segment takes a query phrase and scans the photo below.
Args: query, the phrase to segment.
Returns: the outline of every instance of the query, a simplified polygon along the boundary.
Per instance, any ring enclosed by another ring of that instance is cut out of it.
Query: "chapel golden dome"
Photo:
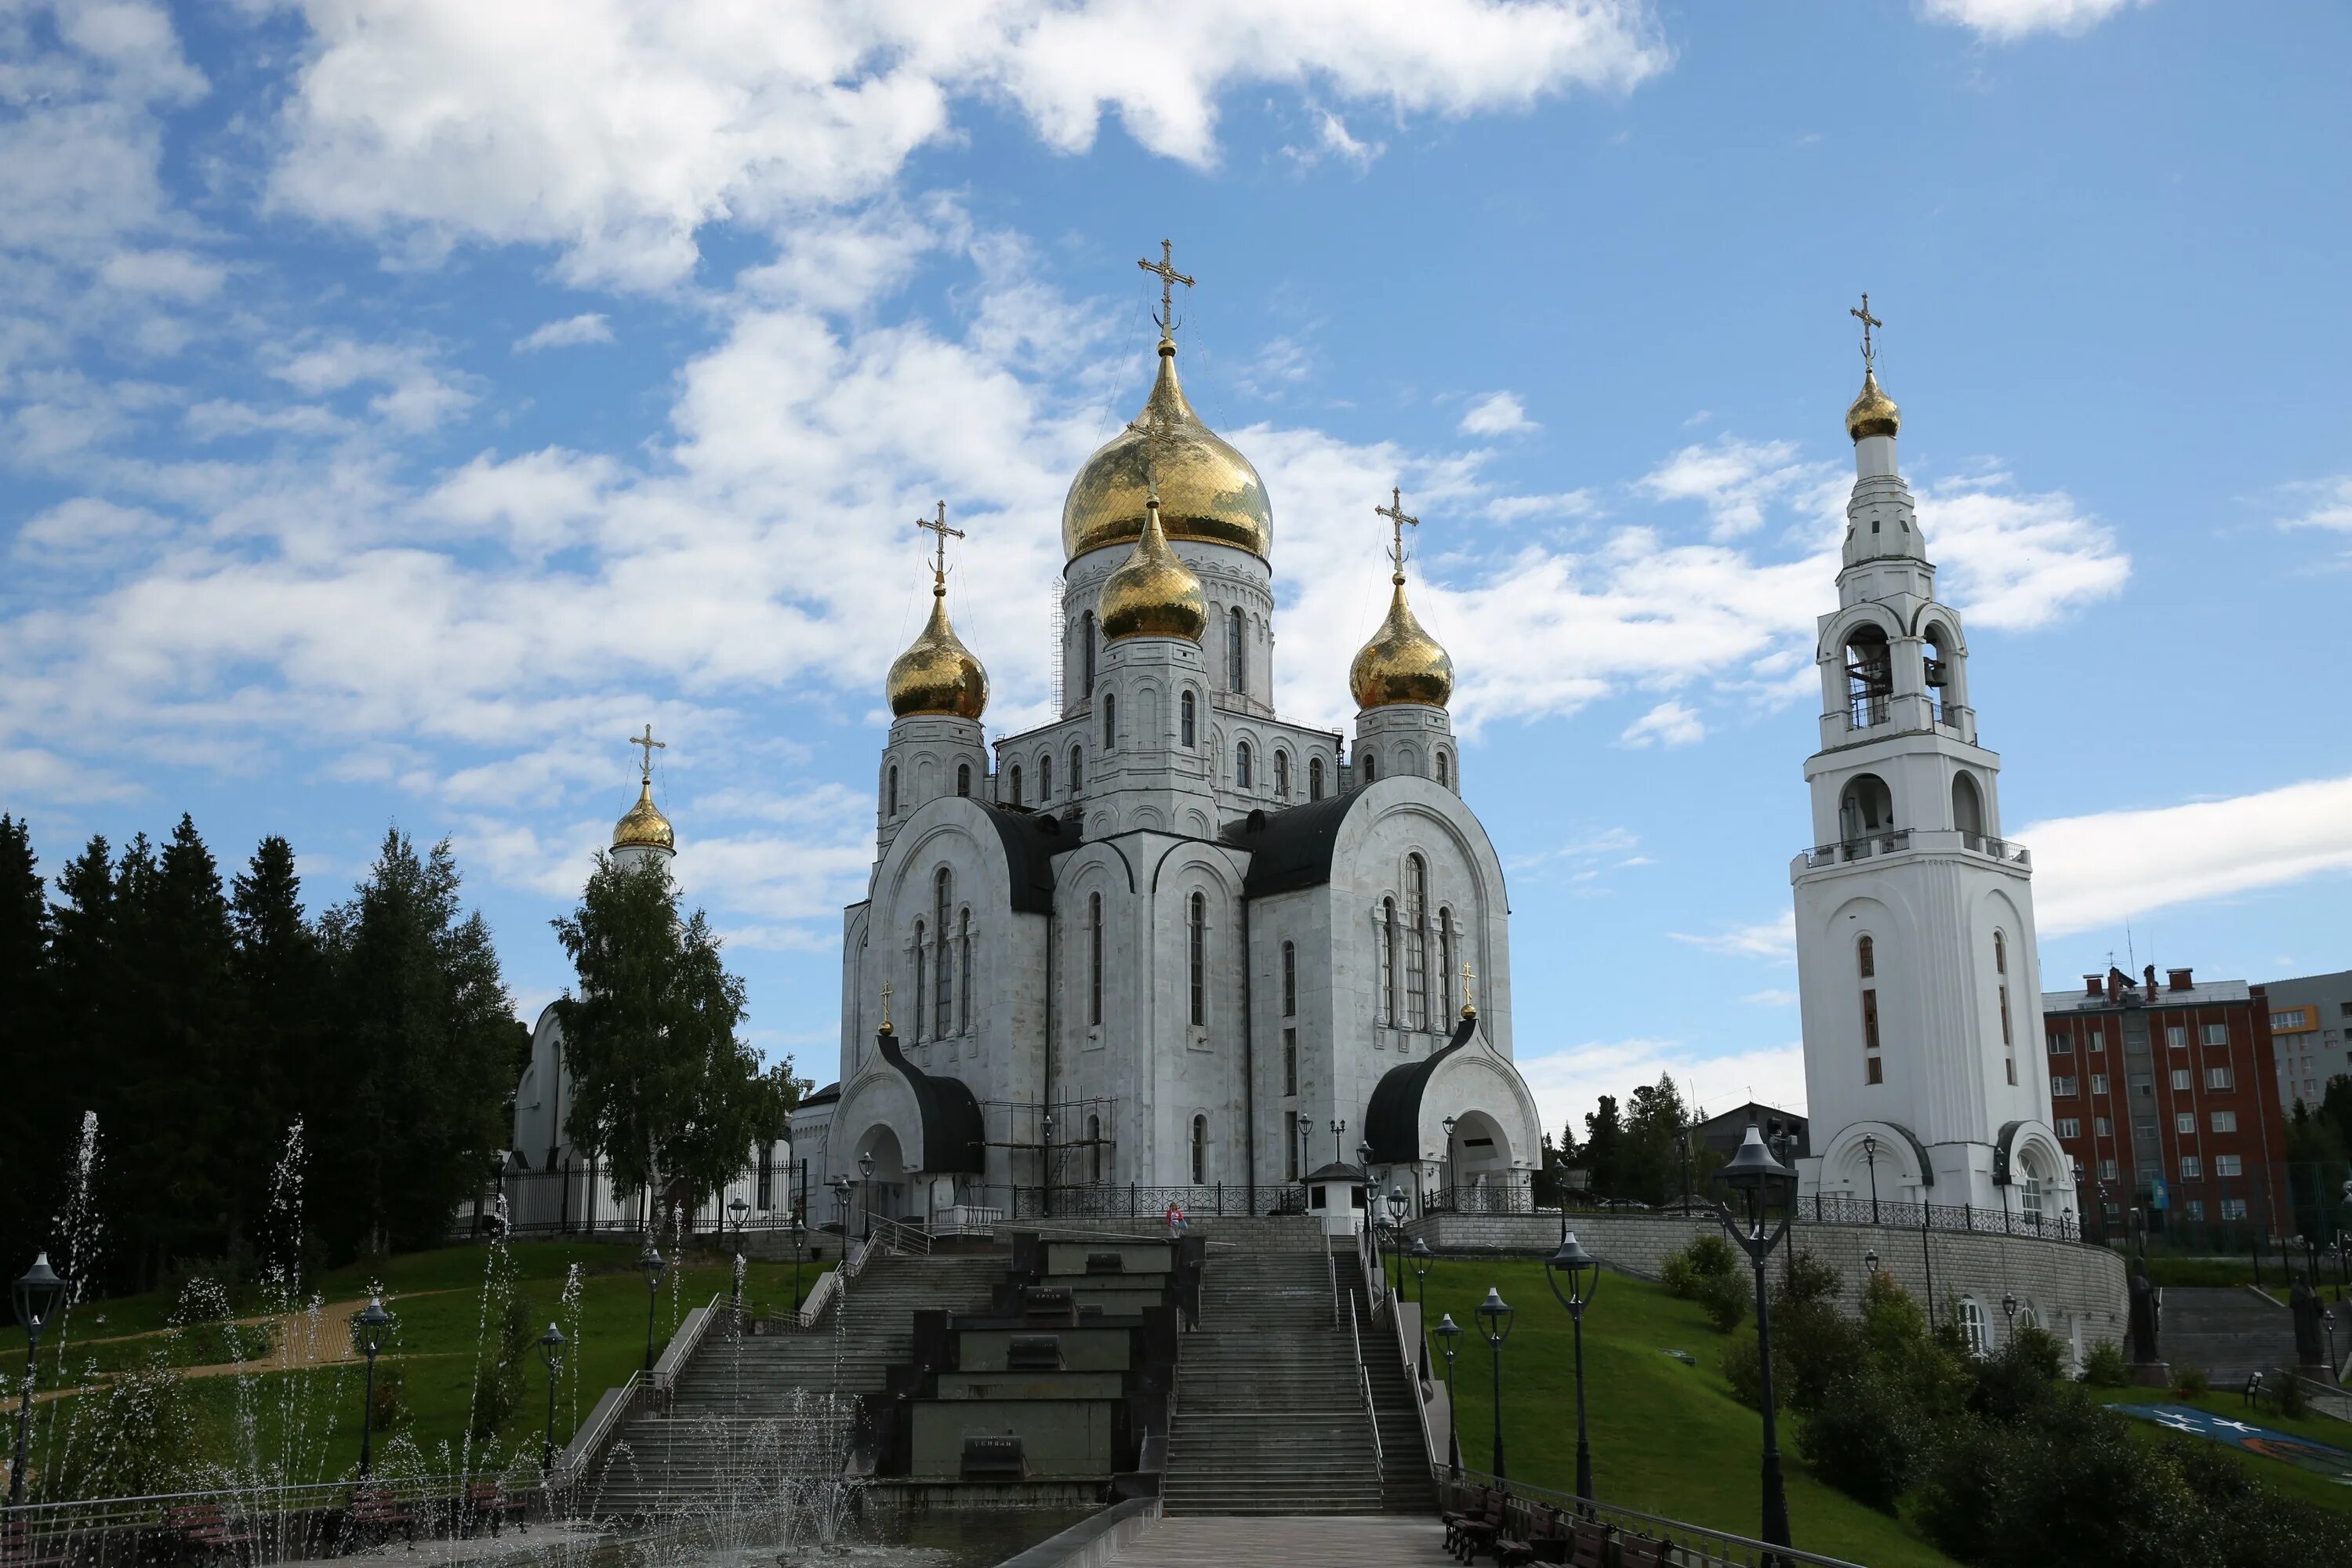
[[[1199,643],[1207,624],[1207,610],[1200,581],[1171,547],[1162,524],[1160,503],[1155,498],[1147,501],[1145,525],[1127,560],[1105,580],[1097,612],[1100,628],[1107,641],[1142,637],[1177,637]]]
[[[935,575],[934,601],[926,627],[889,667],[886,692],[894,717],[937,715],[977,721],[984,710],[989,688],[983,666],[957,637],[945,609],[946,586],[943,574]]]
[[[653,802],[649,776],[642,782],[640,797],[617,823],[613,836],[612,846],[614,849],[635,847],[651,848],[675,853],[675,833],[671,824]]]
[[[1394,574],[1391,604],[1382,626],[1358,653],[1350,668],[1349,687],[1361,710],[1397,704],[1420,704],[1443,707],[1449,701],[1453,681],[1451,657],[1418,622],[1406,599],[1403,574]]]
[[[1159,341],[1160,370],[1143,411],[1136,421],[1097,450],[1082,467],[1066,494],[1063,523],[1066,560],[1138,539],[1144,531],[1146,502],[1155,491],[1162,502],[1162,527],[1168,538],[1233,546],[1270,560],[1272,509],[1261,479],[1245,457],[1202,424],[1184,396],[1175,368],[1176,344],[1165,335]]]
[[[1850,437],[1856,441],[1874,436],[1895,437],[1898,432],[1900,418],[1897,405],[1876,383],[1874,369],[1866,368],[1864,385],[1847,411],[1846,421]]]

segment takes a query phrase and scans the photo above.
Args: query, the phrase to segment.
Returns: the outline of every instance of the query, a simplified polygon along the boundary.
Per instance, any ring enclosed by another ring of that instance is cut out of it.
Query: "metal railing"
[[[175,1510],[217,1508],[226,1519],[244,1526],[341,1510],[362,1495],[438,1510],[446,1508],[449,1526],[456,1531],[472,1524],[472,1488],[492,1482],[510,1500],[543,1494],[546,1489],[538,1474],[509,1476],[496,1469],[467,1475],[394,1476],[107,1498],[25,1503],[0,1510],[0,1542],[9,1561],[61,1561],[34,1545],[128,1531],[169,1529]],[[299,1554],[317,1554],[305,1546]]]
[[[1368,1370],[1363,1360],[1360,1319],[1351,1295],[1349,1305],[1349,1315],[1360,1391],[1372,1439],[1376,1473],[1385,1487],[1385,1465],[1381,1448],[1377,1412],[1372,1396]]]
[[[2083,1228],[2076,1216],[2062,1214],[2034,1215],[2013,1209],[1992,1210],[1966,1205],[1936,1205],[1818,1193],[1801,1202],[1798,1219],[1823,1225],[1874,1225],[1888,1228],[1965,1231],[2069,1242],[2084,1241]]]
[[[933,1237],[922,1227],[899,1219],[877,1215],[872,1217],[873,1239],[880,1242],[891,1250],[916,1256],[929,1255],[933,1250]]]
[[[1330,1289],[1331,1319],[1332,1327],[1336,1330],[1339,1322],[1339,1298],[1335,1258],[1327,1239],[1324,1250]]]
[[[1478,1186],[1458,1186],[1436,1188],[1426,1193],[1422,1211],[1426,1214],[1448,1213],[1472,1215],[1526,1215],[1538,1212],[1530,1187],[1505,1182]]]
[[[1498,1489],[1504,1491],[1505,1533],[1521,1541],[1559,1536],[1582,1519],[1609,1527],[1620,1534],[1660,1542],[1659,1562],[1667,1568],[1864,1568],[1849,1561],[1784,1546],[1775,1546],[1744,1535],[1604,1503],[1584,1501],[1566,1492],[1512,1480],[1507,1486],[1492,1476],[1465,1468],[1457,1480],[1441,1465],[1433,1465],[1433,1479],[1445,1507],[1463,1510],[1477,1494]]]
[[[1807,869],[1913,850],[1958,850],[1988,857],[2005,865],[2031,866],[2030,851],[2021,844],[1977,832],[1956,829],[1906,828],[1874,831],[1853,838],[1811,847],[1798,857]]]
[[[1302,1185],[1295,1182],[1282,1184],[1215,1184],[1171,1186],[1096,1184],[999,1189],[1009,1194],[1005,1211],[1013,1219],[1074,1218],[1150,1218],[1162,1216],[1171,1204],[1183,1210],[1188,1217],[1274,1215],[1306,1213]]]

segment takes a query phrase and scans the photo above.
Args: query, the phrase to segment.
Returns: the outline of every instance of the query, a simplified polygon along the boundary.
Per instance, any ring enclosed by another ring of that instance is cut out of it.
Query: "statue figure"
[[[2328,1360],[2324,1336],[2321,1300],[2307,1271],[2297,1277],[2291,1290],[2290,1300],[2299,1365],[2314,1367],[2325,1365]]]
[[[2157,1289],[2147,1278],[2143,1258],[2135,1258],[2129,1280],[2129,1353],[2131,1362],[2140,1364],[2155,1363],[2161,1359],[2158,1350],[2158,1328],[2159,1308]]]

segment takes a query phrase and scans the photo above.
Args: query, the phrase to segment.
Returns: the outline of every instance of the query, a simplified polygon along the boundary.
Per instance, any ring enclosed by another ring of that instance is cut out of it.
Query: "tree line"
[[[1685,1191],[1705,1194],[1707,1178],[1722,1162],[1720,1155],[1696,1140],[1696,1121],[1672,1076],[1664,1073],[1655,1084],[1636,1087],[1622,1108],[1618,1096],[1601,1095],[1594,1110],[1584,1115],[1584,1136],[1580,1140],[1573,1120],[1565,1126],[1557,1141],[1546,1133],[1538,1201],[1549,1204],[1571,1187],[1570,1171],[1584,1173],[1584,1192],[1592,1200],[1638,1203],[1656,1207],[1678,1200]]]
[[[0,815],[0,1238],[10,1270],[56,1241],[87,1113],[96,1115],[100,1152],[88,1205],[105,1227],[92,1286],[145,1289],[196,1262],[234,1279],[255,1252],[274,1174],[298,1122],[307,1149],[305,1251],[317,1262],[438,1242],[456,1205],[479,1184],[506,1133],[504,1107],[529,1048],[484,919],[460,907],[458,867],[446,840],[422,851],[395,826],[347,900],[310,914],[289,842],[273,835],[228,879],[187,815],[159,846],[141,833],[119,850],[97,836],[45,881],[27,822]]]

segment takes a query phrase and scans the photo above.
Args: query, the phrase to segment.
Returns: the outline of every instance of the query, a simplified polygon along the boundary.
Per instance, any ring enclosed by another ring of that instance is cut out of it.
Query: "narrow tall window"
[[[1009,770],[1009,803],[1017,806],[1024,805],[1023,795],[1024,777],[1022,768],[1017,763]]]
[[[926,943],[926,928],[924,922],[917,921],[914,932],[913,959],[915,1005],[911,1014],[910,1034],[919,1042],[927,1020],[926,1006],[929,958]]]
[[[1206,1163],[1207,1122],[1204,1115],[1197,1115],[1192,1119],[1191,1144],[1191,1168],[1192,1184],[1197,1186],[1206,1184]]]
[[[968,763],[959,764],[956,794],[961,797],[967,797],[971,795],[971,771]]]
[[[1362,758],[1360,763],[1363,783],[1368,784],[1375,780],[1376,773],[1376,760],[1368,755]]]
[[[1194,1026],[1205,1026],[1205,944],[1206,902],[1204,894],[1196,891],[1191,896],[1188,929],[1189,1017]]]
[[[1097,892],[1089,895],[1088,914],[1088,1023],[1098,1026],[1103,1021],[1104,927],[1102,896]]]
[[[1087,1122],[1087,1136],[1089,1148],[1091,1180],[1098,1185],[1102,1180],[1102,1147],[1099,1115],[1089,1114]]]
[[[1068,767],[1070,793],[1075,796],[1083,787],[1083,752],[1080,746],[1073,745],[1070,751]]]
[[[1290,792],[1290,760],[1286,751],[1277,750],[1275,755],[1275,772],[1274,789],[1277,797],[1286,798]]]
[[[1866,1056],[1866,1081],[1874,1084],[1883,1080],[1880,1054],[1880,1034],[1875,988],[1864,988],[1861,994],[1864,1033]]]
[[[887,769],[887,816],[895,817],[899,808],[898,779],[898,768],[894,764]]]
[[[1874,943],[1870,936],[1864,935],[1859,939],[1857,945],[1857,959],[1860,976],[1865,979],[1874,977]]]
[[[1252,750],[1247,741],[1237,742],[1235,756],[1235,788],[1246,790],[1252,786]]]
[[[2003,932],[1998,930],[1994,933],[1993,948],[1996,963],[1996,973],[2007,974],[2005,950],[2005,940]]]
[[[1406,996],[1406,1026],[1419,1031],[1428,1028],[1427,873],[1424,860],[1417,854],[1408,857],[1408,907],[1405,912]]]
[[[936,970],[934,1037],[945,1037],[952,1033],[953,1007],[956,989],[954,954],[950,935],[951,872],[942,866],[935,876]]]
[[[1380,940],[1381,945],[1380,1001],[1382,1016],[1380,1021],[1393,1026],[1401,1026],[1397,991],[1399,980],[1399,919],[1396,900],[1388,898],[1381,904]]]
[[[1103,745],[1107,751],[1115,748],[1117,729],[1116,721],[1116,694],[1106,693],[1102,700],[1103,725]]]
[[[1187,749],[1194,748],[1196,742],[1196,721],[1197,706],[1195,693],[1189,689],[1181,693],[1180,700],[1180,738],[1181,746]]]
[[[1308,773],[1309,801],[1318,801],[1323,797],[1324,784],[1324,763],[1320,757],[1310,759]]]
[[[1226,659],[1230,689],[1238,693],[1245,689],[1245,618],[1243,611],[1235,606],[1228,614]]]
[[[1441,910],[1439,918],[1439,957],[1437,991],[1441,1001],[1441,1018],[1438,1026],[1442,1029],[1448,1027],[1454,1016],[1454,985],[1457,964],[1455,934],[1451,910]]]
[[[961,913],[959,938],[958,967],[960,972],[958,1033],[966,1033],[970,1030],[972,984],[972,953],[970,910]]]
[[[1451,787],[1450,763],[1448,753],[1440,749],[1435,754],[1436,774],[1436,781],[1443,787]]]
[[[1282,1010],[1284,1017],[1295,1016],[1297,1013],[1297,950],[1294,942],[1285,942],[1281,947],[1281,981]]]
[[[1082,613],[1079,625],[1079,635],[1082,645],[1081,658],[1083,675],[1082,695],[1090,698],[1094,690],[1097,674],[1097,646],[1095,635],[1095,616],[1091,611]]]
[[[1050,800],[1053,791],[1053,759],[1049,753],[1041,755],[1037,760],[1038,780],[1038,798],[1041,805]]]
[[[1301,1153],[1303,1143],[1300,1134],[1300,1113],[1295,1110],[1285,1112],[1286,1161],[1288,1180],[1297,1180],[1302,1177]]]
[[[1284,1094],[1294,1096],[1298,1093],[1297,1050],[1297,1030],[1294,1027],[1286,1027],[1283,1032],[1284,1052]]]

